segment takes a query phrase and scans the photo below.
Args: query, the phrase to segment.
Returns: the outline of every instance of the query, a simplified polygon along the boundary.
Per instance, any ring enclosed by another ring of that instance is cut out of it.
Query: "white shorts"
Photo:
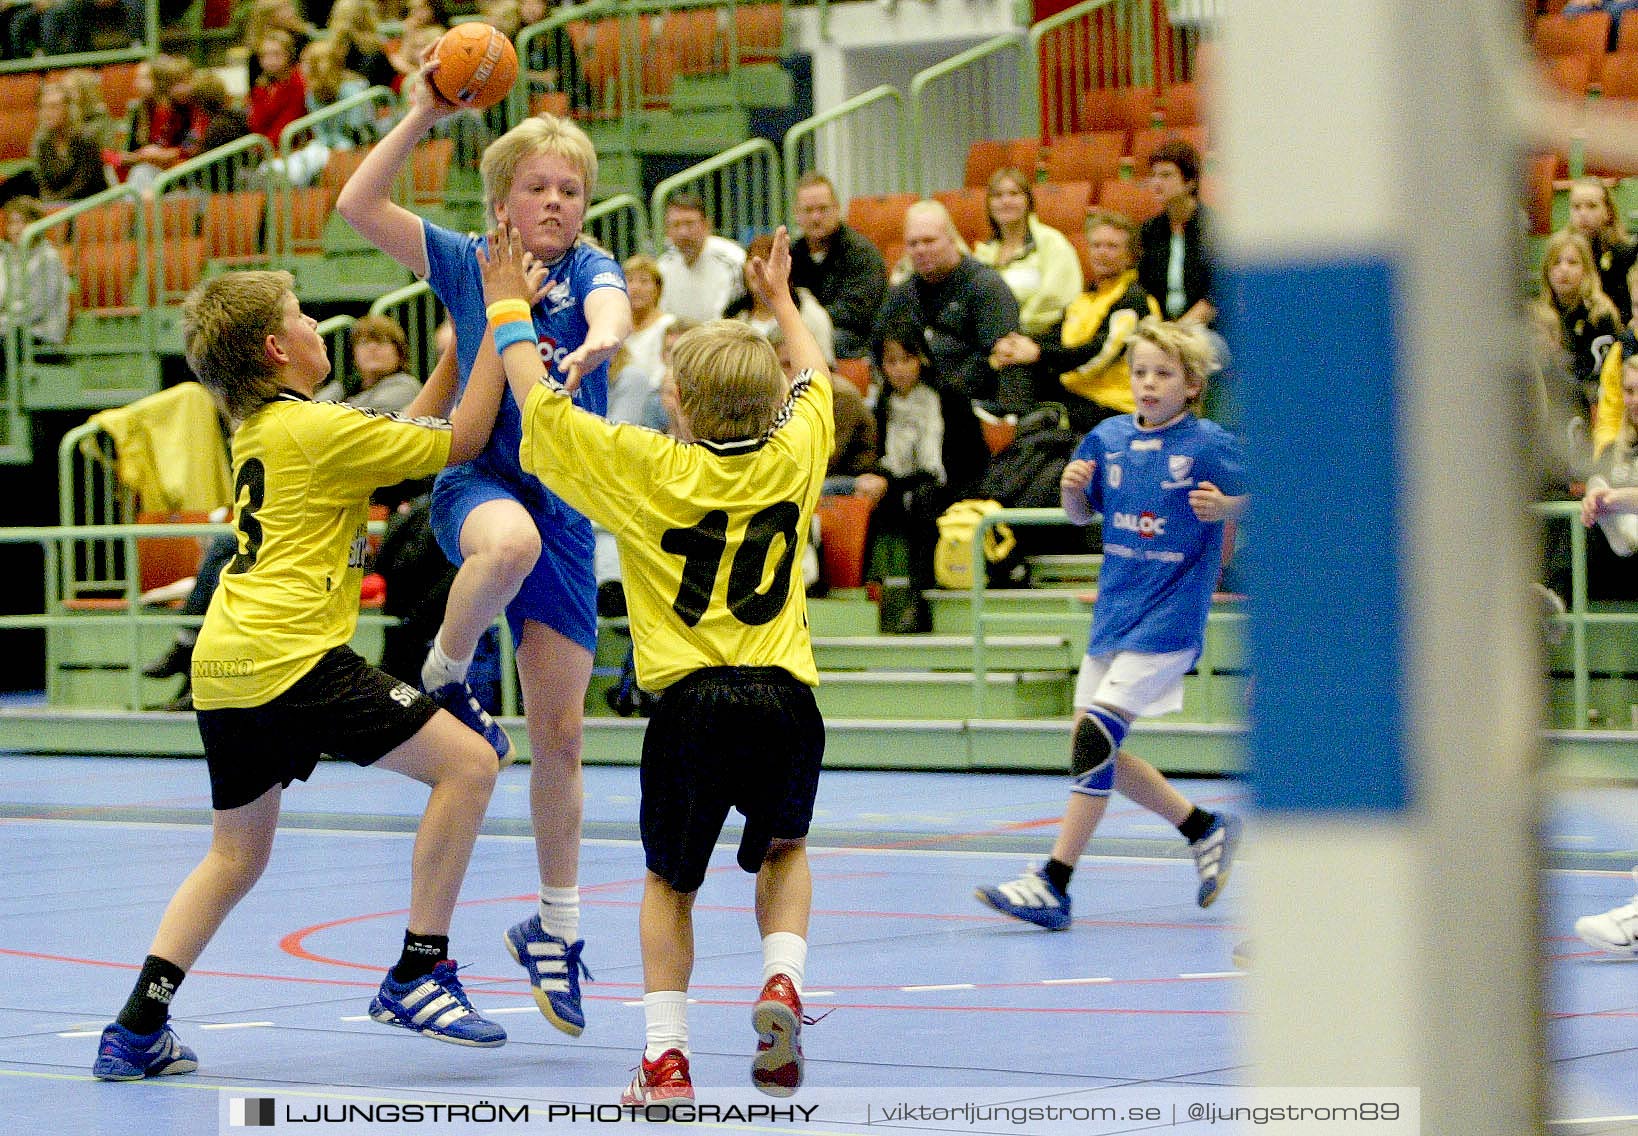
[[[1149,717],[1178,712],[1183,706],[1183,678],[1199,655],[1191,649],[1160,654],[1124,651],[1082,657],[1074,697],[1074,708],[1083,710],[1097,704],[1113,707],[1133,717]]]

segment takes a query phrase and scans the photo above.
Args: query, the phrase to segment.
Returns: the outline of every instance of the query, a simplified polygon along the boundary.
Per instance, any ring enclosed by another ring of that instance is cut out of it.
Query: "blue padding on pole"
[[[1403,357],[1396,317],[1398,286],[1394,264],[1383,256],[1320,261],[1241,264],[1225,274],[1225,332],[1232,346],[1248,442],[1248,479],[1254,496],[1245,553],[1250,596],[1249,658],[1252,676],[1248,762],[1253,798],[1259,809],[1302,812],[1403,811],[1413,802],[1408,756],[1402,546],[1411,531],[1405,521],[1398,386]]]

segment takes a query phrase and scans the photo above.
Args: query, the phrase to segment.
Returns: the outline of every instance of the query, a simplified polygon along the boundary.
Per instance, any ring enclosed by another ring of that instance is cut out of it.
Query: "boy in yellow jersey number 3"
[[[802,547],[820,492],[833,438],[831,382],[822,355],[789,297],[790,241],[781,227],[768,258],[748,265],[752,286],[773,309],[800,373],[787,383],[772,345],[742,322],[714,321],[685,334],[675,345],[664,397],[679,429],[675,438],[636,426],[610,423],[577,407],[544,370],[529,315],[522,247],[516,231],[504,226],[477,250],[491,330],[523,419],[520,464],[573,507],[614,533],[623,562],[639,685],[661,697],[643,740],[640,820],[647,870],[640,920],[647,1046],[623,1103],[665,1109],[693,1099],[685,1011],[693,958],[692,907],[730,807],[746,816],[737,863],[756,875],[755,910],[762,938],[764,987],[752,1013],[758,1040],[751,1073],[754,1085],[773,1096],[790,1096],[802,1081],[800,1029],[811,885],[805,847],[824,744],[823,725],[812,693],[817,681],[800,572]]]

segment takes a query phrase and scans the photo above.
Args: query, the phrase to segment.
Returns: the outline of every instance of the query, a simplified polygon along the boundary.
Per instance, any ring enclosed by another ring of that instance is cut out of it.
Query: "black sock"
[[[1050,882],[1061,892],[1067,892],[1068,885],[1074,870],[1073,866],[1051,857],[1044,866],[1043,873]]]
[[[437,964],[448,959],[448,935],[419,935],[406,930],[401,958],[392,971],[393,980],[402,983],[429,975]]]
[[[172,998],[185,976],[184,971],[170,962],[157,956],[149,955],[145,959],[136,983],[128,1000],[116,1019],[118,1023],[135,1034],[146,1035],[156,1032],[166,1023]]]
[[[1203,837],[1209,830],[1216,819],[1216,815],[1202,810],[1198,807],[1193,807],[1190,813],[1177,827],[1184,839],[1191,844]]]

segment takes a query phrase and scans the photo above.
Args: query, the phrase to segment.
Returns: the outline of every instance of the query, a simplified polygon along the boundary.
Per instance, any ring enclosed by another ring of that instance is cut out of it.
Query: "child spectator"
[[[375,0],[338,0],[332,8],[328,25],[331,41],[340,59],[342,69],[352,72],[363,78],[367,86],[390,87],[397,74],[386,53],[378,30],[381,20]]]
[[[115,164],[128,184],[144,189],[161,172],[182,160],[182,146],[191,124],[191,108],[181,99],[194,68],[188,61],[167,55],[158,55],[151,60],[140,63],[135,71],[134,88],[136,96],[127,114],[125,147]]]
[[[1561,342],[1569,355],[1572,375],[1581,389],[1583,408],[1589,412],[1599,405],[1600,373],[1621,329],[1619,314],[1602,289],[1590,245],[1579,233],[1561,229],[1545,241],[1541,270],[1541,290],[1537,303],[1558,319]],[[1612,420],[1610,434],[1616,428]]]
[[[471,1008],[447,951],[450,919],[497,772],[493,754],[482,740],[415,690],[366,664],[347,645],[356,627],[369,489],[379,484],[421,475],[474,456],[487,438],[500,392],[494,367],[473,383],[452,423],[397,418],[311,400],[331,364],[315,321],[300,311],[288,272],[227,273],[193,290],[183,308],[183,339],[189,365],[224,406],[235,426],[233,445],[240,551],[226,567],[202,626],[193,658],[194,694],[211,787],[213,826],[211,848],[169,903],[126,1006],[102,1034],[93,1072],[98,1079],[124,1081],[197,1070],[197,1055],[182,1044],[167,1020],[172,997],[222,922],[260,877],[270,857],[284,788],[311,775],[323,753],[410,776],[431,788],[412,859],[409,913],[401,957],[386,975],[368,1011],[373,1019],[452,1043],[488,1047],[504,1044],[506,1031]]]
[[[183,146],[184,153],[189,157],[208,152],[251,133],[246,112],[234,104],[222,79],[212,71],[201,70],[194,75],[189,85],[188,100],[193,109],[192,126]]]
[[[251,130],[266,137],[277,146],[283,129],[307,113],[305,80],[297,64],[293,39],[288,32],[275,29],[264,34],[258,52],[262,71],[256,85],[250,89],[248,121]]]
[[[79,200],[108,188],[109,183],[101,149],[96,138],[85,130],[79,116],[79,107],[72,101],[66,88],[59,82],[46,82],[39,95],[37,127],[30,147],[41,200],[52,203]]]
[[[732,321],[710,323],[679,340],[667,392],[680,437],[675,439],[580,412],[544,369],[528,312],[532,291],[522,275],[522,242],[510,228],[490,236],[491,260],[480,255],[494,339],[525,421],[520,461],[571,504],[614,532],[624,561],[640,686],[661,695],[644,737],[640,814],[647,873],[640,917],[647,1044],[622,1104],[661,1107],[693,1099],[685,1008],[694,952],[692,909],[730,807],[746,816],[737,863],[755,875],[764,983],[751,1017],[758,1039],[751,1072],[753,1085],[769,1095],[789,1096],[803,1080],[800,1034],[811,886],[805,846],[825,741],[812,689],[817,682],[803,589],[795,569],[817,503],[831,439],[830,377],[789,293],[789,239],[781,227],[766,263],[757,261],[749,279],[774,311],[802,375],[790,386],[767,339]]]
[[[242,55],[246,62],[246,91],[254,90],[261,78],[260,46],[267,32],[274,30],[284,31],[291,36],[291,59],[299,59],[301,51],[314,36],[315,29],[302,15],[295,0],[255,0],[244,23],[244,34],[241,44],[233,50],[235,55]]]
[[[1151,765],[1121,748],[1135,718],[1175,712],[1182,706],[1183,677],[1201,653],[1211,600],[1221,566],[1224,521],[1240,515],[1249,499],[1241,495],[1242,459],[1238,442],[1217,424],[1194,417],[1213,363],[1209,346],[1200,330],[1149,318],[1136,329],[1128,357],[1136,414],[1106,419],[1085,437],[1061,475],[1062,506],[1074,523],[1086,525],[1101,513],[1105,519],[1103,563],[1088,649],[1076,685],[1069,802],[1049,862],[1014,881],[976,889],[977,899],[1000,912],[1050,930],[1065,930],[1072,923],[1068,882],[1115,789],[1174,825],[1190,844],[1199,880],[1196,900],[1202,909],[1216,901],[1227,881],[1242,823],[1234,814],[1206,812],[1190,803]]]
[[[20,322],[38,342],[60,346],[66,338],[69,322],[69,280],[62,260],[54,244],[43,236],[30,246],[20,289],[24,298]],[[17,246],[26,227],[47,215],[39,200],[17,196],[4,204],[7,240],[12,247]],[[0,311],[9,323],[11,316],[9,305],[12,292],[11,270],[16,263],[10,255],[0,257]]]
[[[76,68],[60,73],[58,81],[68,96],[72,114],[77,114],[81,129],[97,141],[99,147],[105,150],[118,150],[123,143],[124,135],[123,118],[116,119],[106,104],[99,72],[86,68]],[[121,107],[122,116],[127,108]]]
[[[1631,277],[1638,260],[1638,244],[1628,232],[1608,186],[1598,178],[1584,177],[1572,183],[1569,193],[1570,215],[1569,230],[1579,233],[1588,241],[1603,291],[1615,307],[1622,324],[1630,323],[1633,315]]]

